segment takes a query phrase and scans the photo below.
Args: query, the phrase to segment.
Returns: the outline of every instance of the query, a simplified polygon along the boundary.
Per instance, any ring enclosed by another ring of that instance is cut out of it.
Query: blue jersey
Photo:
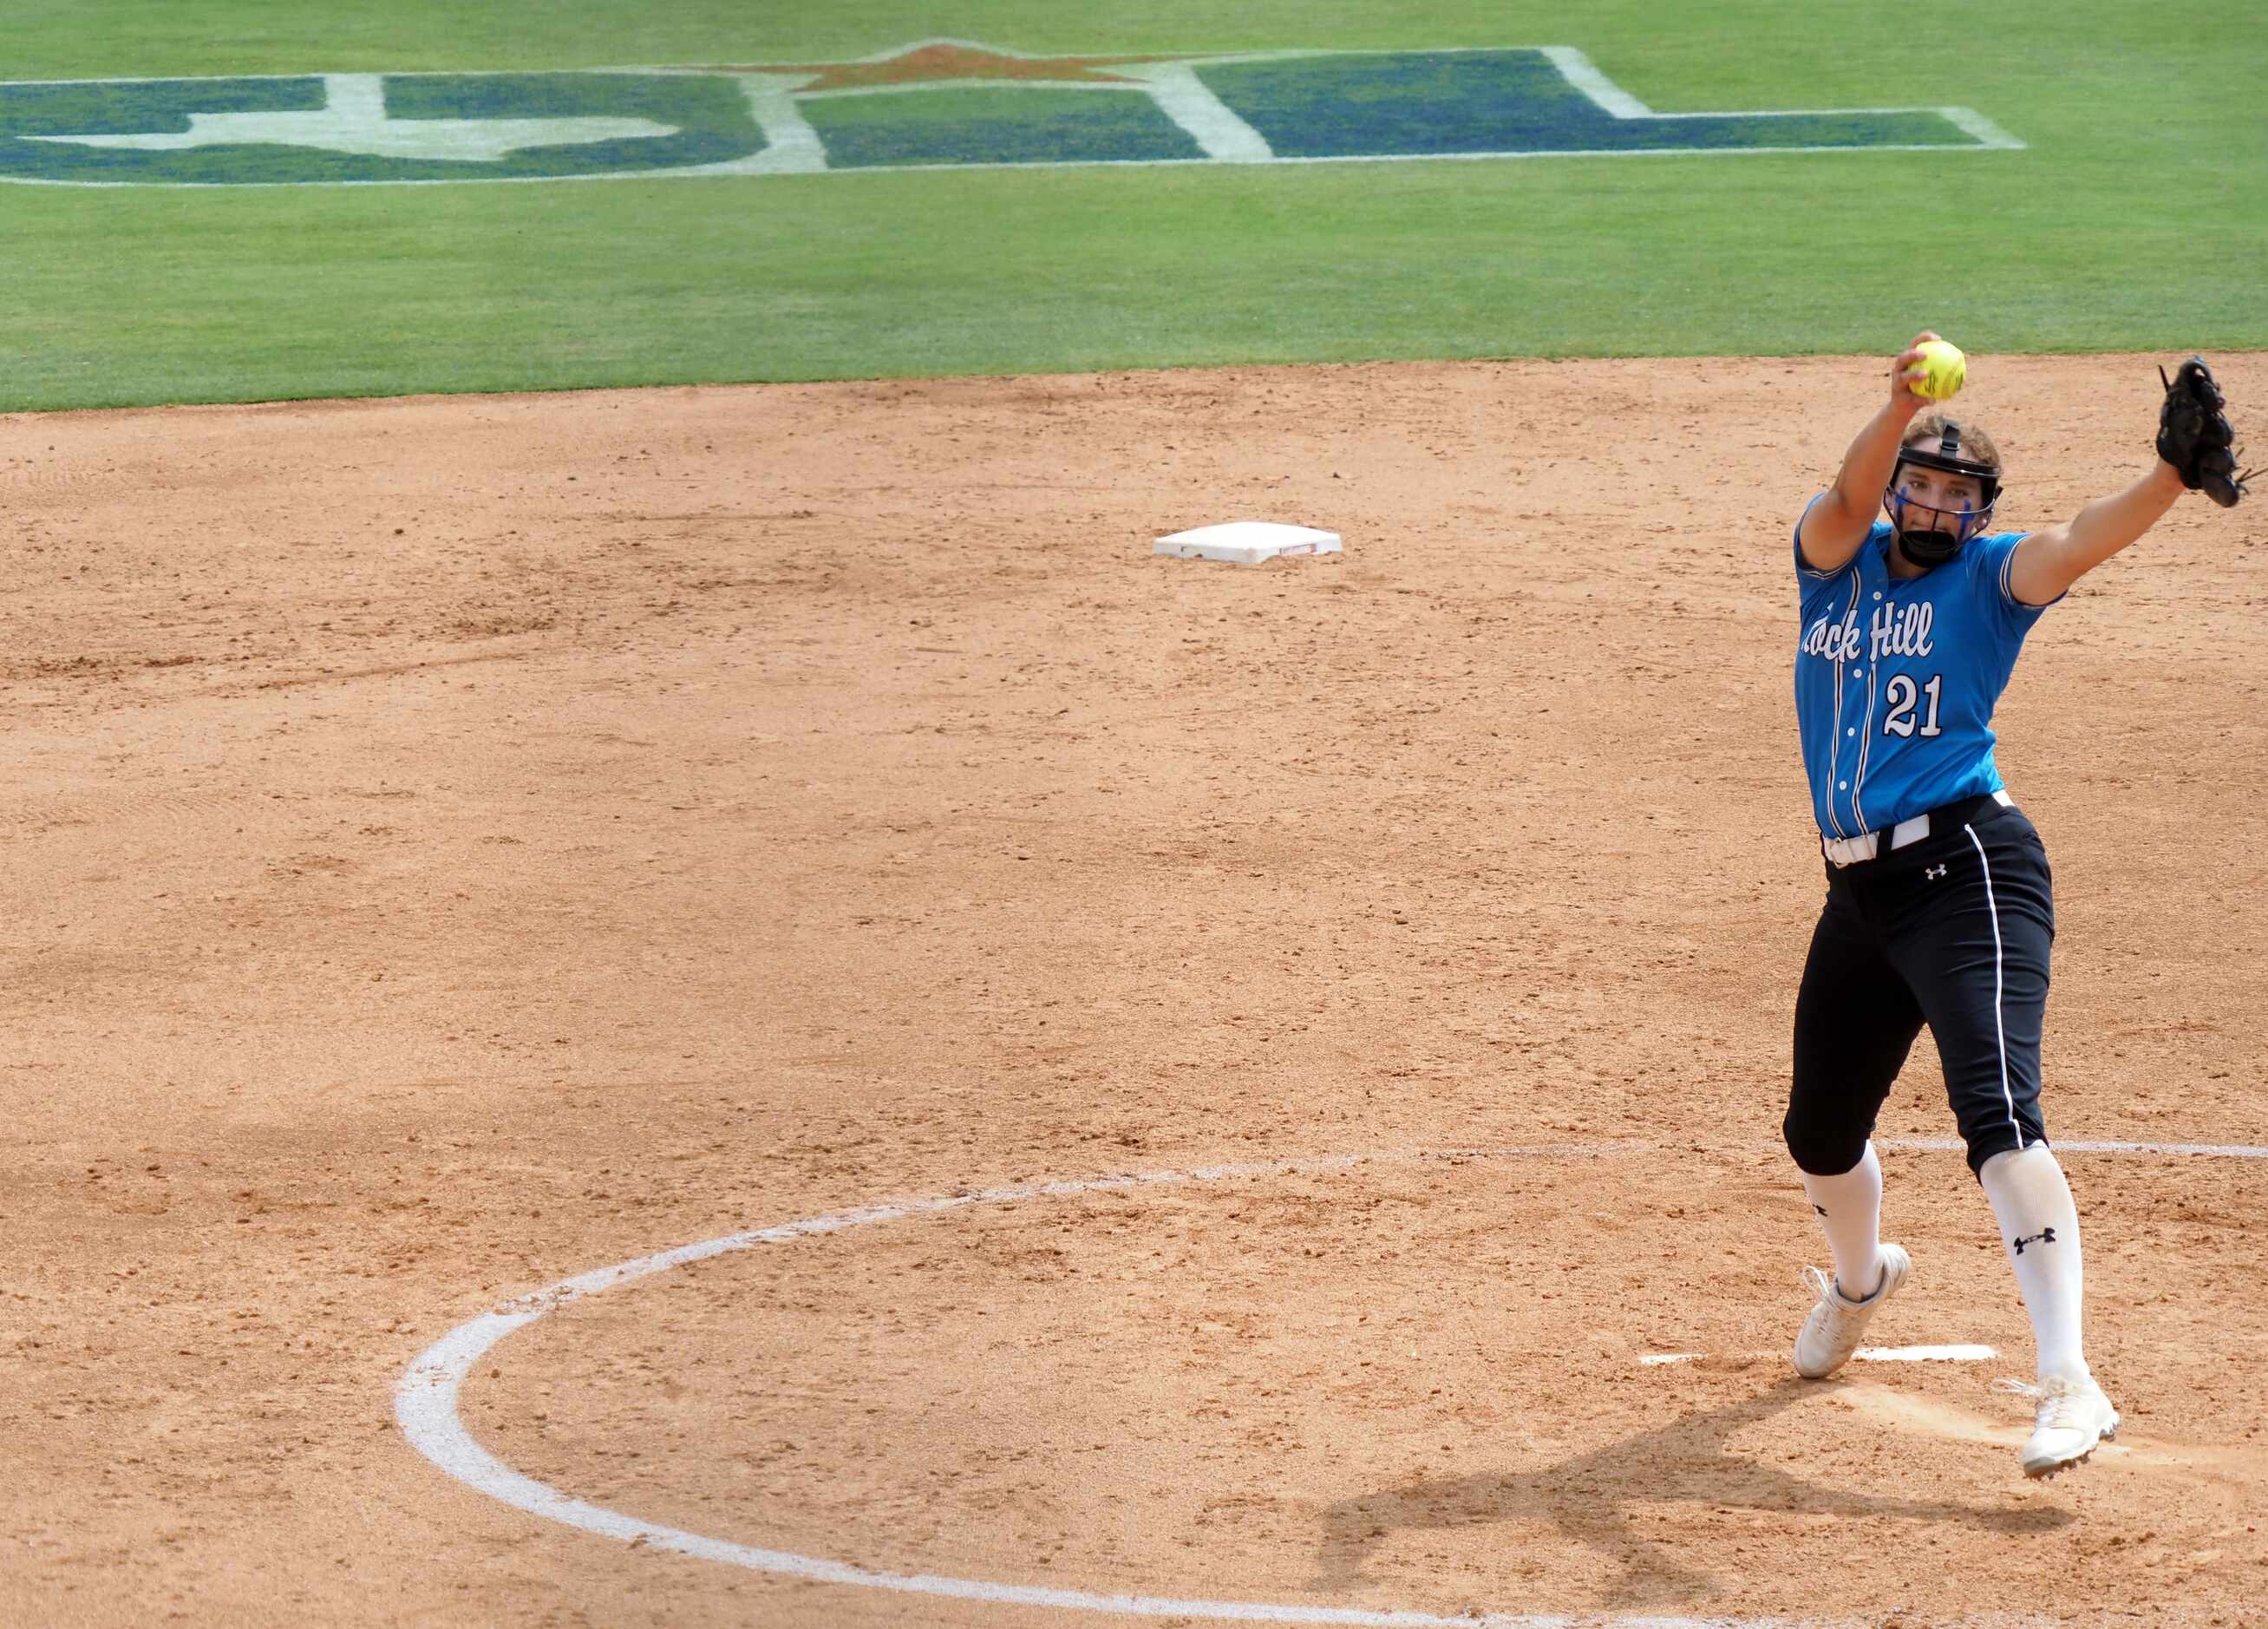
[[[1841,837],[1892,826],[1929,808],[2001,790],[1990,720],[2027,634],[2045,608],[2020,603],[2008,583],[2020,532],[1996,533],[1971,539],[1953,559],[1914,579],[1896,579],[1889,571],[1894,529],[1878,520],[1852,559],[1834,572],[1811,569],[1796,546],[1801,630],[1795,673],[1796,710],[1815,818],[1824,837]]]

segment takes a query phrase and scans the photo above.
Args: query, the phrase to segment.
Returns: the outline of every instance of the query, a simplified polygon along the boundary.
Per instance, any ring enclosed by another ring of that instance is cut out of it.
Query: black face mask
[[[1897,546],[1910,562],[1927,571],[1953,559],[1970,534],[1959,528],[1971,517],[1972,512],[1949,512],[1933,509],[1909,499],[1901,499],[1900,505],[1901,515],[1918,509],[1929,516],[1950,516],[1956,521],[1954,532],[1901,526],[1896,535]]]
[[[1993,466],[1960,456],[1960,426],[1948,420],[1934,450],[1918,446],[1902,447],[1883,499],[1896,532],[1897,545],[1911,563],[1926,570],[1951,560],[1964,543],[1985,528],[1999,496],[1999,473]],[[1897,490],[1904,467],[1908,463],[1978,481],[1982,502],[1977,509],[1953,511],[1938,509],[1906,497]]]

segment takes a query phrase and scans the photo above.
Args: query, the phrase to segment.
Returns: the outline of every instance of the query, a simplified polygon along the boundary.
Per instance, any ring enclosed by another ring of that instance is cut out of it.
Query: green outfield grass
[[[1360,358],[1883,351],[1926,321],[1979,351],[2268,346],[2268,122],[2260,116],[2257,48],[2224,39],[2226,11],[2089,1],[1940,11],[1818,4],[1580,7],[1447,4],[1424,18],[1375,0],[1241,5],[1230,33],[1210,5],[866,4],[477,7],[403,0],[362,13],[278,0],[89,5],[36,0],[14,11],[2,74],[11,79],[433,71],[847,60],[939,34],[1037,54],[1568,44],[1661,113],[1967,104],[2030,144],[2026,150],[880,173],[467,186],[239,188],[0,187],[10,263],[0,408]],[[896,108],[846,107],[843,135],[888,151]]]

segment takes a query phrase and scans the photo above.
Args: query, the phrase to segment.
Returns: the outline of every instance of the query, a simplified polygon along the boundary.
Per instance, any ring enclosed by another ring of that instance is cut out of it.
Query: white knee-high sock
[[[2021,1150],[2001,1153],[1985,1161],[1978,1177],[1993,1211],[2035,1333],[2038,1375],[2088,1376],[2089,1371],[2082,1350],[2083,1277],[2079,1221],[2068,1183],[2050,1147],[2036,1144]]]
[[[1828,1177],[1802,1173],[1804,1189],[1821,1220],[1834,1257],[1837,1285],[1847,1300],[1866,1300],[1878,1289],[1882,1269],[1878,1249],[1881,1189],[1881,1168],[1871,1140],[1858,1164],[1847,1172]]]

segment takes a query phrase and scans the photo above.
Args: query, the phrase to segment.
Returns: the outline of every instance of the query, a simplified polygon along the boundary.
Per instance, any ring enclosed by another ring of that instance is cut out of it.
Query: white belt
[[[1876,858],[1885,849],[1895,851],[1927,837],[1931,833],[1930,814],[1924,813],[1885,830],[1878,829],[1842,839],[1822,839],[1822,849],[1827,859],[1838,867]],[[2013,800],[2006,790],[1993,792],[1992,799],[2002,807],[2012,807]]]

